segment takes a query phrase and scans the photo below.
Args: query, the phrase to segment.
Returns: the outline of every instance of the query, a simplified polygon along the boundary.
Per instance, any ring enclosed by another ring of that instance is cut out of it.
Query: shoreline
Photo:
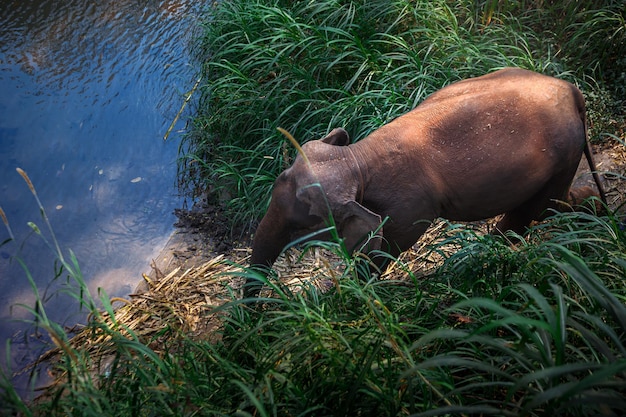
[[[143,279],[137,283],[131,296],[145,293],[150,288],[150,281],[157,282],[176,269],[187,270],[201,266],[221,255],[234,261],[245,260],[251,247],[251,235],[236,228],[232,230],[219,203],[211,203],[208,198],[203,198],[190,209],[175,209],[174,213],[177,218],[173,230],[164,246],[155,258],[151,260],[149,272],[142,274]],[[234,236],[239,236],[236,240]]]

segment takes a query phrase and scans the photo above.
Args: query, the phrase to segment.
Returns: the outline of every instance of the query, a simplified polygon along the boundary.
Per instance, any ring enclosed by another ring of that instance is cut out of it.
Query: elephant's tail
[[[581,91],[574,87],[576,91],[576,99],[579,112],[584,127],[585,137],[584,153],[589,167],[601,199],[605,206],[608,207],[608,203],[605,192],[603,188],[601,180],[597,172],[596,166],[593,160],[591,149],[589,144],[587,119],[586,114],[586,107],[584,98]]]
[[[586,138],[585,142],[584,153],[586,158],[592,175],[595,183],[598,189],[602,202],[608,207],[608,203],[605,192],[603,188],[601,180],[594,162],[591,150],[588,139]],[[587,127],[585,122],[585,132],[587,136]]]

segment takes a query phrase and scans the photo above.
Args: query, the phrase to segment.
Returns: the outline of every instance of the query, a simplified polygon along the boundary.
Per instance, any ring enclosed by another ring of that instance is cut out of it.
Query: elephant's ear
[[[325,137],[321,141],[327,144],[338,146],[346,146],[350,144],[350,139],[347,131],[342,128],[335,128]]]
[[[296,193],[296,199],[308,206],[308,215],[327,220],[331,212],[339,234],[344,239],[346,246],[349,251],[361,250],[365,253],[381,249],[383,232],[381,217],[354,200],[339,202],[328,201],[319,184],[311,184],[299,189]],[[368,240],[370,233],[374,233],[373,237]]]
[[[352,252],[358,250],[363,246],[362,252],[368,252],[381,249],[382,237],[383,233],[380,215],[376,214],[355,201],[351,200],[342,205],[337,211],[335,220],[339,229],[340,235],[344,238],[347,249]],[[374,237],[368,240],[370,233],[375,233]]]

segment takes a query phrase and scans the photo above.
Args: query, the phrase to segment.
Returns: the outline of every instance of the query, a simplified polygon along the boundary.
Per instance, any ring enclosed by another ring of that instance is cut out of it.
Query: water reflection
[[[30,175],[62,247],[75,251],[84,275],[95,294],[99,286],[112,295],[127,295],[167,240],[173,220],[172,211],[179,203],[175,188],[176,135],[164,144],[162,137],[182,104],[183,96],[194,84],[194,73],[188,54],[189,43],[200,6],[191,0],[124,0],[88,2],[81,0],[0,0],[0,205],[6,213],[16,240],[0,247],[0,355],[4,356],[4,340],[11,336],[18,344],[12,351],[19,366],[33,358],[33,349],[21,343],[24,329],[10,319],[29,316],[24,309],[12,307],[19,302],[32,307],[34,299],[24,273],[12,257],[17,254],[24,260],[47,302],[52,317],[70,326],[82,318],[73,299],[58,292],[65,278],[61,277],[50,283],[55,274],[51,249],[26,224],[33,220],[44,233],[46,228],[33,197],[14,168],[21,167]],[[0,243],[8,238],[8,232],[0,225]],[[184,128],[181,121],[174,131]]]

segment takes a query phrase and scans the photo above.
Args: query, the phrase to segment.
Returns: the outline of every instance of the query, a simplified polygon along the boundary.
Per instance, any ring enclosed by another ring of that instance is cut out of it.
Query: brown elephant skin
[[[562,212],[573,211],[585,212],[589,214],[600,215],[608,214],[605,207],[601,200],[601,195],[589,186],[581,186],[583,187],[570,188],[568,192],[566,203],[558,206],[557,209]]]
[[[522,69],[508,68],[487,75],[454,83],[431,95],[414,109],[378,129],[362,140],[352,144],[345,129],[335,129],[323,139],[307,142],[302,147],[306,158],[299,154],[292,166],[279,175],[275,183],[269,208],[256,230],[253,243],[251,266],[265,271],[270,268],[286,245],[309,232],[326,228],[331,217],[348,250],[369,253],[380,250],[396,257],[416,242],[434,219],[440,217],[454,221],[473,221],[505,214],[497,224],[498,232],[513,231],[521,235],[532,221],[541,219],[549,208],[557,208],[557,201],[567,201],[569,188],[583,153],[587,156],[591,171],[595,171],[586,138],[585,104],[581,92],[571,83]],[[249,278],[245,290],[245,296],[256,296],[261,288],[257,280]],[[605,201],[597,174],[595,180]],[[315,239],[328,239],[326,232]]]

